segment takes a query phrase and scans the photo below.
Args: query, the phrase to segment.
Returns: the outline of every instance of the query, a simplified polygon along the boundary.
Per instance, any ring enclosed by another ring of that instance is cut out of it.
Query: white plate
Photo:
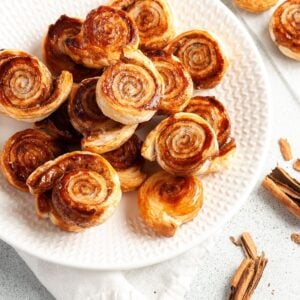
[[[122,203],[112,218],[104,224],[81,233],[66,233],[59,230],[47,221],[38,219],[35,214],[32,196],[17,191],[9,186],[4,179],[0,176],[0,238],[17,248],[48,261],[75,267],[97,269],[126,269],[140,267],[160,262],[175,256],[203,241],[217,229],[222,227],[241,206],[253,187],[258,177],[260,168],[266,156],[269,133],[269,113],[268,95],[263,65],[254,44],[234,16],[220,1],[204,0],[172,0],[178,32],[196,28],[204,28],[216,34],[226,46],[231,66],[222,84],[210,92],[224,102],[228,108],[233,122],[233,132],[238,144],[237,157],[230,170],[205,179],[205,203],[203,209],[194,221],[183,226],[174,238],[159,238],[141,222],[136,209],[136,193],[130,193],[123,197]],[[13,0],[1,0],[0,34],[0,48],[19,48],[40,56],[40,45],[42,37],[49,24],[54,22],[61,14],[84,17],[89,10],[98,6],[103,1],[95,0],[76,1],[72,0],[29,0],[25,1]],[[22,123],[0,116],[1,135],[0,140],[1,147],[11,134],[25,127]]]

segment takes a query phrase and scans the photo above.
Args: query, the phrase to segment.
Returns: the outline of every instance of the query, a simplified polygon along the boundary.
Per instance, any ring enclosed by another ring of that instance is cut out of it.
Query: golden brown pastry
[[[213,129],[207,121],[195,114],[189,113],[178,113],[164,120],[153,130],[149,133],[142,147],[142,156],[151,161],[157,161],[160,166],[166,171],[174,175],[183,176],[195,175],[201,173],[204,163],[210,158],[218,154],[219,149],[216,135]]]
[[[34,123],[34,127],[45,130],[48,133],[54,137],[60,140],[68,142],[72,144],[77,144],[81,142],[82,136],[79,132],[75,130],[70,121],[70,118],[68,112],[68,101],[66,101],[53,113],[45,119]]]
[[[225,74],[228,67],[228,62],[217,40],[211,36],[208,32],[200,30],[191,30],[181,34],[174,39],[166,46],[165,50],[170,54],[177,56],[190,74],[193,80],[195,89],[205,89],[214,88],[221,81]]]
[[[219,153],[215,155],[208,159],[202,167],[201,171],[199,171],[199,174],[206,174],[218,172],[229,167],[232,162],[236,152],[236,144],[234,139],[230,137],[231,133],[231,123],[228,112],[222,103],[213,96],[194,96],[190,101],[188,105],[185,109],[185,112],[194,113],[205,119],[212,127],[217,135],[217,139],[219,144]]]
[[[121,196],[120,182],[117,173],[107,161],[99,155],[94,153],[79,151],[75,151],[63,155],[37,168],[28,178],[27,183],[30,191],[36,198],[36,207],[38,215],[45,218],[48,214],[51,221],[60,228],[67,231],[80,231],[86,228],[100,224],[107,220],[113,213],[120,202]]]
[[[41,130],[35,129],[26,129],[15,134],[5,143],[1,153],[0,160],[1,171],[9,183],[13,186],[22,191],[29,191],[26,182],[29,175],[38,167],[48,161],[51,160],[65,152],[66,148],[54,138]]]
[[[231,138],[229,138],[227,142],[221,146],[220,147],[219,152],[218,154],[211,157],[204,163],[200,171],[199,170],[199,175],[206,175],[222,171],[228,168],[229,168],[233,161],[236,154],[236,148],[237,148],[236,144],[235,139]]]
[[[138,194],[138,206],[141,215],[146,224],[159,234],[169,237],[174,235],[179,226],[190,221],[198,215],[203,203],[203,187],[201,182],[195,176],[181,177],[177,177],[169,174],[164,171],[159,172],[154,174],[147,179],[140,188]]]
[[[134,133],[138,125],[139,124],[128,125],[124,125],[110,119],[103,114],[97,104],[95,97],[95,93],[96,87],[99,77],[89,78],[84,80],[77,86],[73,90],[70,97],[68,109],[71,122],[73,124],[74,128],[84,135],[81,143],[83,149],[100,154],[117,149],[129,139]]]
[[[135,22],[137,26],[139,32],[140,42],[140,47],[143,49],[161,49],[174,37],[175,33],[172,14],[170,6],[166,0],[110,0],[109,5],[117,8],[125,10],[132,18]]]
[[[96,9],[92,10],[87,16],[82,26],[80,33],[74,37],[67,38],[65,41],[65,49],[67,54],[77,63],[92,68],[101,68],[116,63],[120,58],[125,47],[129,51],[133,51],[137,49],[139,44],[138,29],[133,21],[126,12],[107,6],[101,6]]]
[[[49,218],[49,213],[51,210],[51,198],[52,192],[51,190],[40,194],[38,194],[34,196],[35,204],[35,210],[38,217],[42,219],[46,219]]]
[[[252,13],[260,13],[265,11],[269,9],[273,6],[279,1],[277,0],[234,0],[234,3],[240,8]]]
[[[274,13],[270,22],[269,29],[272,40],[273,40],[283,54],[293,59],[300,61],[300,4],[300,0],[288,0],[278,7]]]
[[[144,159],[141,155],[142,142],[137,135],[133,135],[128,141],[119,148],[113,151],[106,153],[103,155],[110,163],[117,172],[121,183],[121,187],[123,192],[127,192],[136,190],[145,180],[147,177],[146,173],[144,173],[142,169],[144,164]]]
[[[146,52],[146,54],[152,61],[162,77],[164,82],[165,88],[165,92],[163,96],[160,100],[160,104],[159,109],[161,113],[166,114],[172,114],[183,111],[183,110],[188,103],[191,98],[193,94],[193,82],[190,75],[179,60],[174,56],[168,54],[161,50],[154,50]]]
[[[231,133],[231,123],[228,112],[222,103],[212,96],[194,96],[189,102],[184,111],[190,113],[194,113],[200,116],[206,120],[212,127],[216,133],[219,145],[222,146],[228,139]]]
[[[82,25],[83,21],[79,19],[69,17],[63,14],[54,24],[50,25],[42,46],[43,56],[46,62],[46,64],[54,76],[59,76],[61,72],[65,70],[71,72],[73,76],[74,82],[79,82],[86,78],[102,75],[102,70],[93,69],[87,68],[74,62],[66,53],[65,48],[65,39],[75,36],[80,32]]]
[[[44,64],[43,64],[35,57],[24,52],[15,50],[0,50],[0,78],[1,82],[0,91],[0,109],[6,114],[15,119],[27,122],[32,122],[41,120],[47,117],[61,105],[67,98],[71,90],[73,82],[71,73],[64,70],[57,79],[53,79],[51,74]]]
[[[151,60],[139,51],[125,53],[121,61],[114,65],[107,68],[99,79],[96,90],[96,100],[103,113],[110,118],[120,123],[130,125],[145,122],[151,119],[157,111],[159,107],[159,101],[164,91],[164,87],[163,80]]]

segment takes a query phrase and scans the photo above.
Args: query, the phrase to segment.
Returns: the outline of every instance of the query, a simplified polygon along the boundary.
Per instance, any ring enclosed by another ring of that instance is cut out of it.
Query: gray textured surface
[[[21,299],[26,299],[35,300],[39,299],[48,300],[52,300],[54,299],[48,292],[39,282],[24,262],[18,255],[13,248],[12,248],[5,243],[0,240],[0,299],[10,300]]]

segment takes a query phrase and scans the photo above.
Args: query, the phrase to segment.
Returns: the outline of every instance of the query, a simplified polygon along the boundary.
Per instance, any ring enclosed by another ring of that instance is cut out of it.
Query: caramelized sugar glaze
[[[82,20],[76,18],[72,18],[65,15],[62,15],[55,23],[50,25],[47,33],[43,42],[42,51],[43,49],[43,56],[46,62],[46,64],[54,76],[58,76],[62,71],[66,70],[70,72],[73,76],[74,82],[79,83],[84,79],[96,76],[100,76],[102,74],[102,70],[88,68],[76,63],[66,54],[65,45],[65,41],[69,38],[75,36],[79,34],[81,30],[83,22]]]
[[[97,154],[88,152],[77,151],[65,154],[53,160],[46,163],[35,170],[28,178],[27,183],[30,191],[36,198],[36,207],[38,214],[44,216],[48,213],[51,221],[63,230],[72,231],[80,231],[88,227],[103,223],[106,219],[110,217],[119,203],[121,198],[121,192],[119,179],[117,173],[106,160]],[[46,204],[38,203],[43,200]],[[40,207],[44,209],[43,211],[39,212]],[[44,210],[48,207],[49,211]]]
[[[99,77],[95,77],[93,78],[85,79],[77,86],[73,90],[71,94],[68,109],[71,122],[75,129],[84,136],[81,143],[83,149],[101,154],[116,149],[126,142],[134,133],[138,125],[139,124],[128,125],[124,125],[109,118],[104,115],[98,106],[96,100],[96,87]]]

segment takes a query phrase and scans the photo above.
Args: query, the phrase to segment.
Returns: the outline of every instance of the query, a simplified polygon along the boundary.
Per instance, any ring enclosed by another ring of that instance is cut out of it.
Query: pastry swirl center
[[[96,172],[92,171],[82,170],[77,171],[77,172],[70,175],[66,175],[67,179],[62,182],[68,194],[72,201],[77,202],[83,204],[98,204],[102,202],[106,199],[107,195],[107,187],[105,178],[100,174]]]

